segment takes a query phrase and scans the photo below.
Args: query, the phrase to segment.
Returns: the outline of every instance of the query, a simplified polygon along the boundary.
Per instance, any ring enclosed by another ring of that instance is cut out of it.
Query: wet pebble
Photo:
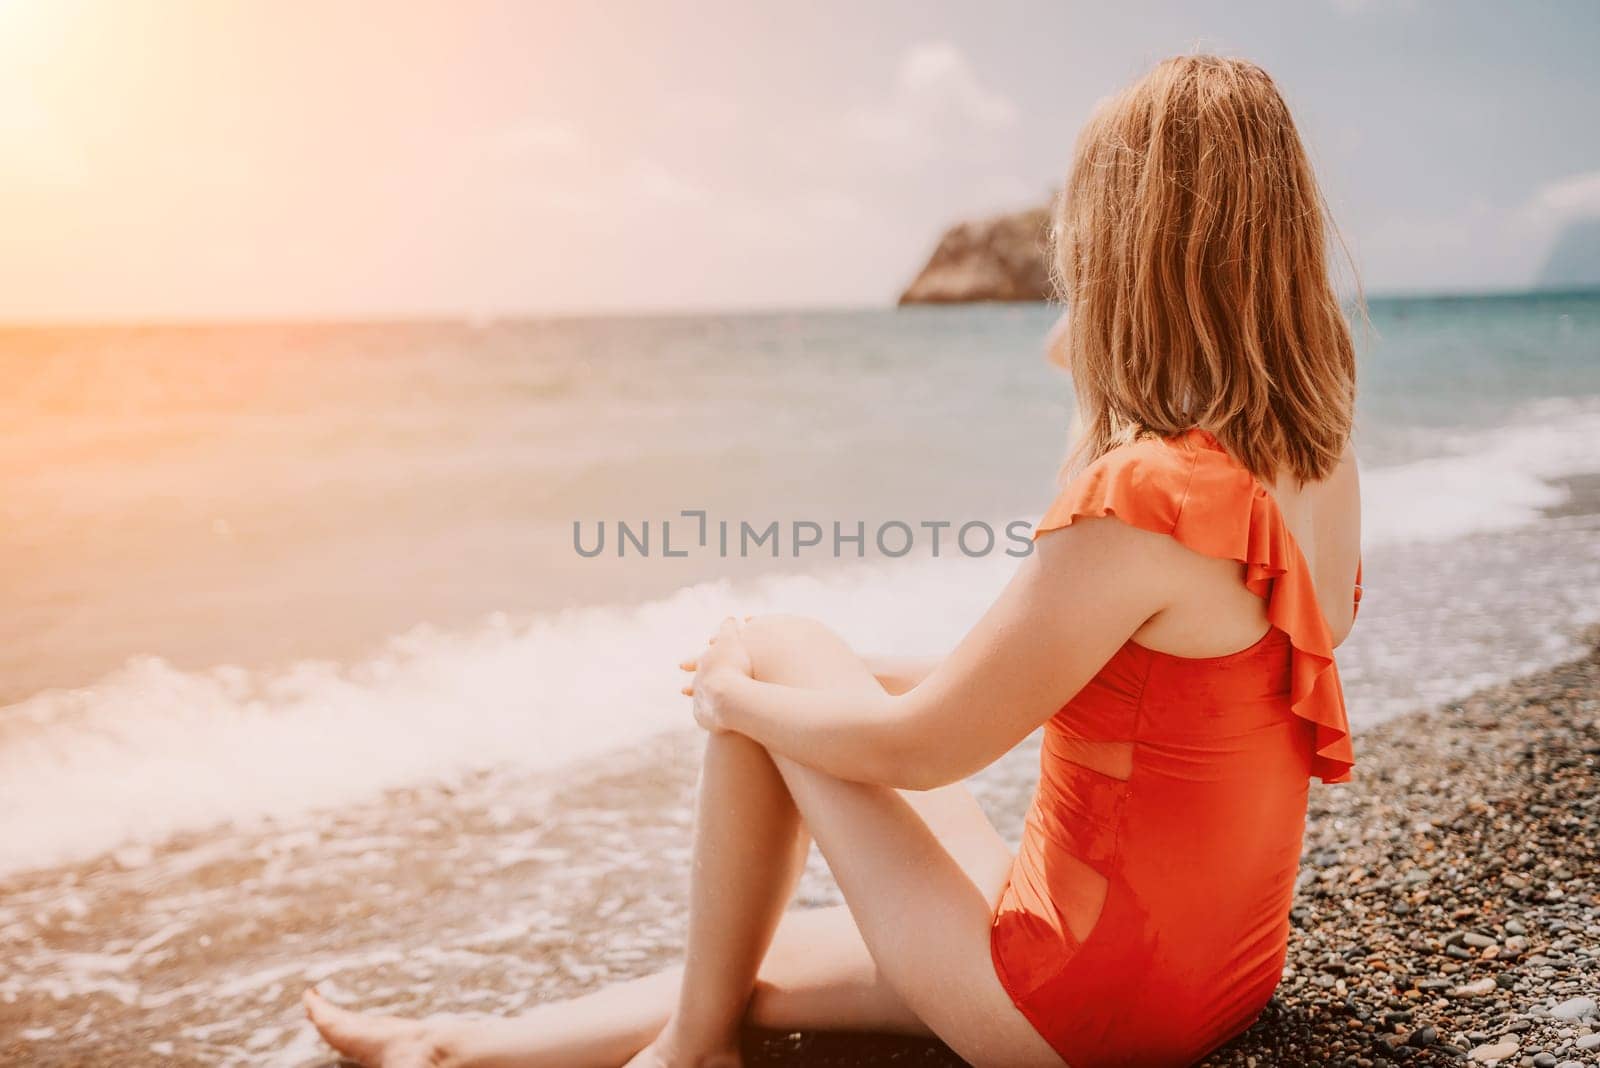
[[[1582,660],[1472,697],[1428,715],[1391,721],[1358,735],[1356,777],[1349,785],[1312,790],[1305,847],[1309,877],[1297,889],[1288,965],[1273,1004],[1253,1028],[1203,1062],[1213,1068],[1244,1068],[1249,1057],[1262,1066],[1381,1065],[1404,1063],[1410,1068],[1499,1064],[1507,1068],[1600,1068],[1600,838],[1600,659],[1593,652]]]

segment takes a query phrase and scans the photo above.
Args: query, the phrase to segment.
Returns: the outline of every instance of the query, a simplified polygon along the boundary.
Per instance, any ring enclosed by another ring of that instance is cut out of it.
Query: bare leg
[[[311,990],[303,998],[307,1014],[326,1041],[346,1057],[373,1068],[438,1068],[470,1065],[485,1068],[557,1065],[614,1068],[650,1042],[664,1026],[681,985],[681,969],[676,968],[610,986],[580,998],[542,1005],[517,1017],[501,1019],[438,1017],[416,1020],[354,1012],[333,1005]]]
[[[615,1068],[662,1031],[678,1000],[683,971],[678,967],[610,986],[580,998],[543,1005],[511,1019],[435,1017],[420,1021],[351,1012],[309,995],[317,1026],[334,1047],[355,1061],[384,1068],[445,1065],[509,1066],[590,1065]],[[744,1022],[779,1031],[824,1029],[929,1036],[930,1032],[885,981],[862,940],[847,907],[793,910],[785,914],[760,971]],[[620,1047],[628,1052],[603,1060],[605,1054]]]
[[[696,807],[686,959],[681,970],[624,984],[560,1006],[543,1006],[517,1021],[432,1026],[433,1044],[432,1059],[477,1065],[542,1064],[617,1066],[637,1054],[643,1063],[737,1064],[738,1033],[760,969],[802,869],[809,844],[788,791],[766,751],[741,735],[719,734],[707,738]],[[313,1020],[336,1047],[387,1068],[388,1062],[365,1045],[343,1046],[336,1040],[357,1024],[315,997],[306,1003]],[[390,1029],[405,1046],[426,1044],[395,1029]]]
[[[774,764],[764,749],[741,735],[719,734],[707,738],[696,816],[690,890],[687,948],[677,1006],[664,1030],[633,1063],[719,1065],[738,1063],[738,1032],[761,965],[802,868],[810,839],[801,832],[799,815]]]
[[[332,1046],[359,1063],[392,1068],[443,1065],[588,1065],[607,1068],[620,1064],[659,1035],[679,1000],[684,970],[676,967],[646,977],[618,983],[577,999],[543,1005],[510,1019],[436,1017],[421,1021],[351,1012],[309,993],[305,1001],[313,1021]],[[888,983],[866,947],[847,907],[787,911],[762,964],[744,1022],[773,1030],[852,1030],[927,1036],[933,1034]],[[968,791],[960,786],[907,796],[956,855],[966,857],[975,871],[1001,872],[1007,853]],[[988,876],[997,895],[1001,876]]]
[[[808,843],[788,788],[766,751],[738,735],[709,738],[698,806],[687,967],[610,987],[587,997],[539,1008],[512,1020],[406,1022],[346,1012],[312,997],[307,1010],[332,1045],[365,1064],[406,1067],[427,1064],[616,1066],[653,1041],[642,1061],[709,1061],[732,1053],[741,1017],[768,1027],[853,1029],[930,1034],[873,960],[847,911],[836,909],[789,913],[773,938]],[[990,911],[1003,885],[1012,857],[964,786],[901,796],[925,833],[936,836]],[[876,685],[858,658],[821,627],[777,619],[747,632],[758,676],[793,685]]]
[[[1012,858],[994,835],[991,848],[967,857],[952,851],[934,832],[907,795],[887,787],[842,781],[781,756],[773,760],[833,873],[860,932],[886,982],[919,1019],[963,1057],[975,1065],[1059,1066],[1062,1061],[1021,1013],[996,977],[989,948],[990,925]],[[865,667],[835,634],[810,620],[766,617],[745,629],[745,642],[759,675],[796,685],[833,689],[872,684]]]
[[[719,790],[702,792],[697,818],[687,958],[677,1009],[659,1037],[630,1064],[641,1066],[737,1064],[737,1033],[756,985],[757,974],[800,871],[809,842],[784,773],[764,748],[744,736],[723,732],[707,739],[705,783],[718,771]],[[747,629],[747,645],[756,678],[791,686],[877,689],[879,685],[857,655],[821,625],[789,617],[771,617]],[[928,797],[925,804],[971,836],[974,845],[961,853],[996,900],[1013,858],[964,788]],[[781,826],[800,848],[786,857],[774,831]]]

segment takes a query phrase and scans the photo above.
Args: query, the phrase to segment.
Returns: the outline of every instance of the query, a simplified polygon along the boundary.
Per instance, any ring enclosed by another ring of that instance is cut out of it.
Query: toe
[[[329,1001],[313,988],[303,994],[302,999],[311,1022],[327,1043],[348,1059],[373,1068],[418,1068],[435,1063],[442,1051],[438,1038],[418,1022],[389,1016],[370,1015],[351,1011]]]

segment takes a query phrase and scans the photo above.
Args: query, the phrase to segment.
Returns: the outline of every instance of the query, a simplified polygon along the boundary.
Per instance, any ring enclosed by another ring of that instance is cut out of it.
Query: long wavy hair
[[[1170,58],[1098,108],[1080,135],[1071,172],[1053,219],[1054,273],[1068,312],[1061,354],[1073,377],[1078,409],[1077,436],[1065,470],[1075,472],[1116,446],[1148,435],[1171,436],[1198,425],[1206,429],[1257,477],[1269,484],[1283,471],[1303,482],[1327,478],[1342,457],[1351,431],[1355,396],[1355,360],[1349,327],[1330,279],[1329,249],[1339,240],[1288,108],[1269,74],[1250,62],[1207,55]]]

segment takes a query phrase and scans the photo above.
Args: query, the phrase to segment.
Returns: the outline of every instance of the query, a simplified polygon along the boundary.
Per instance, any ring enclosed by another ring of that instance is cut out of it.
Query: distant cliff
[[[1582,289],[1600,287],[1600,218],[1573,222],[1561,233],[1538,276],[1537,284],[1540,289]]]
[[[1047,257],[1049,209],[1041,208],[955,225],[943,235],[930,260],[900,297],[900,304],[979,302],[984,301],[1042,301],[1051,295]]]

